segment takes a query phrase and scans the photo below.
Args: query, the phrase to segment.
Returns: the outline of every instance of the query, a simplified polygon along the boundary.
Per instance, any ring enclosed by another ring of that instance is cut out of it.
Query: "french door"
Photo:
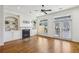
[[[66,20],[64,21],[56,21],[55,24],[55,33],[59,38],[68,39],[68,40],[71,39],[71,29],[72,25],[71,27],[71,21],[70,20]]]

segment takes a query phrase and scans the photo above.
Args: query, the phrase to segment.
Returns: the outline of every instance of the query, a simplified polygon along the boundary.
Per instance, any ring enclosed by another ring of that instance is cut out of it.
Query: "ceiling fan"
[[[46,9],[45,6],[46,5],[41,5],[42,7],[40,11],[43,12],[44,14],[48,14],[46,13],[53,10],[50,9]],[[39,11],[40,10],[33,10],[35,11]]]
[[[42,12],[46,14],[47,14],[48,11],[53,11],[51,9],[47,9],[43,8],[46,6],[44,5],[42,5],[41,13]]]

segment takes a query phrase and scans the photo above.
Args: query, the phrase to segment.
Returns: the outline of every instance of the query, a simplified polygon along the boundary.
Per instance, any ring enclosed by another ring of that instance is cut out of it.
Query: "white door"
[[[65,39],[69,39],[67,40],[71,39],[71,21],[58,21],[56,22],[55,23],[55,33],[58,38]]]
[[[68,40],[71,39],[71,29],[72,25],[71,27],[71,21],[63,21],[61,26],[62,30],[61,34],[62,33],[63,34],[63,38],[68,39]]]
[[[55,24],[55,36],[58,38],[60,38],[60,30],[61,30],[60,26],[60,22],[56,21]]]
[[[71,36],[72,32],[71,34],[72,28],[72,23],[71,16],[65,16],[63,17],[55,18],[55,32],[57,36],[58,34],[59,38],[68,39],[69,40],[70,39],[71,41]]]

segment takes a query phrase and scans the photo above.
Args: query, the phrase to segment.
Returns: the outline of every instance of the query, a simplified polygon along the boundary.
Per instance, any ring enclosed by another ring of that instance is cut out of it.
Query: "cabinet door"
[[[13,33],[13,40],[21,39],[22,37],[22,35],[20,34],[22,34],[20,30],[17,31],[13,31],[12,35]]]
[[[13,38],[12,31],[5,31],[4,36],[4,42],[7,42],[13,40]]]

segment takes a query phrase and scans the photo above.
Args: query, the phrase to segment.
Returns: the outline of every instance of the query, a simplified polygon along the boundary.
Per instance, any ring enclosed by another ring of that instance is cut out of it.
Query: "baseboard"
[[[3,46],[4,44],[5,43],[0,43],[0,46]]]
[[[71,40],[60,38],[52,37],[41,35],[36,35],[39,36],[49,38],[54,39],[66,41],[77,43],[79,43],[79,42],[75,41],[71,39]]]
[[[18,39],[17,39],[6,41],[4,41],[4,44],[7,43],[19,40],[22,40],[22,38]]]
[[[5,41],[3,42],[6,43],[19,40],[25,40],[21,38],[17,39],[16,39]],[[28,38],[35,36],[37,35],[32,35],[34,36],[31,36],[27,38],[24,39],[30,40]]]
[[[28,41],[30,38],[30,37],[34,37],[32,36],[29,37],[24,39],[21,38],[8,41],[5,41],[4,44],[7,43],[15,41],[22,40]],[[28,40],[25,40],[26,39]]]

